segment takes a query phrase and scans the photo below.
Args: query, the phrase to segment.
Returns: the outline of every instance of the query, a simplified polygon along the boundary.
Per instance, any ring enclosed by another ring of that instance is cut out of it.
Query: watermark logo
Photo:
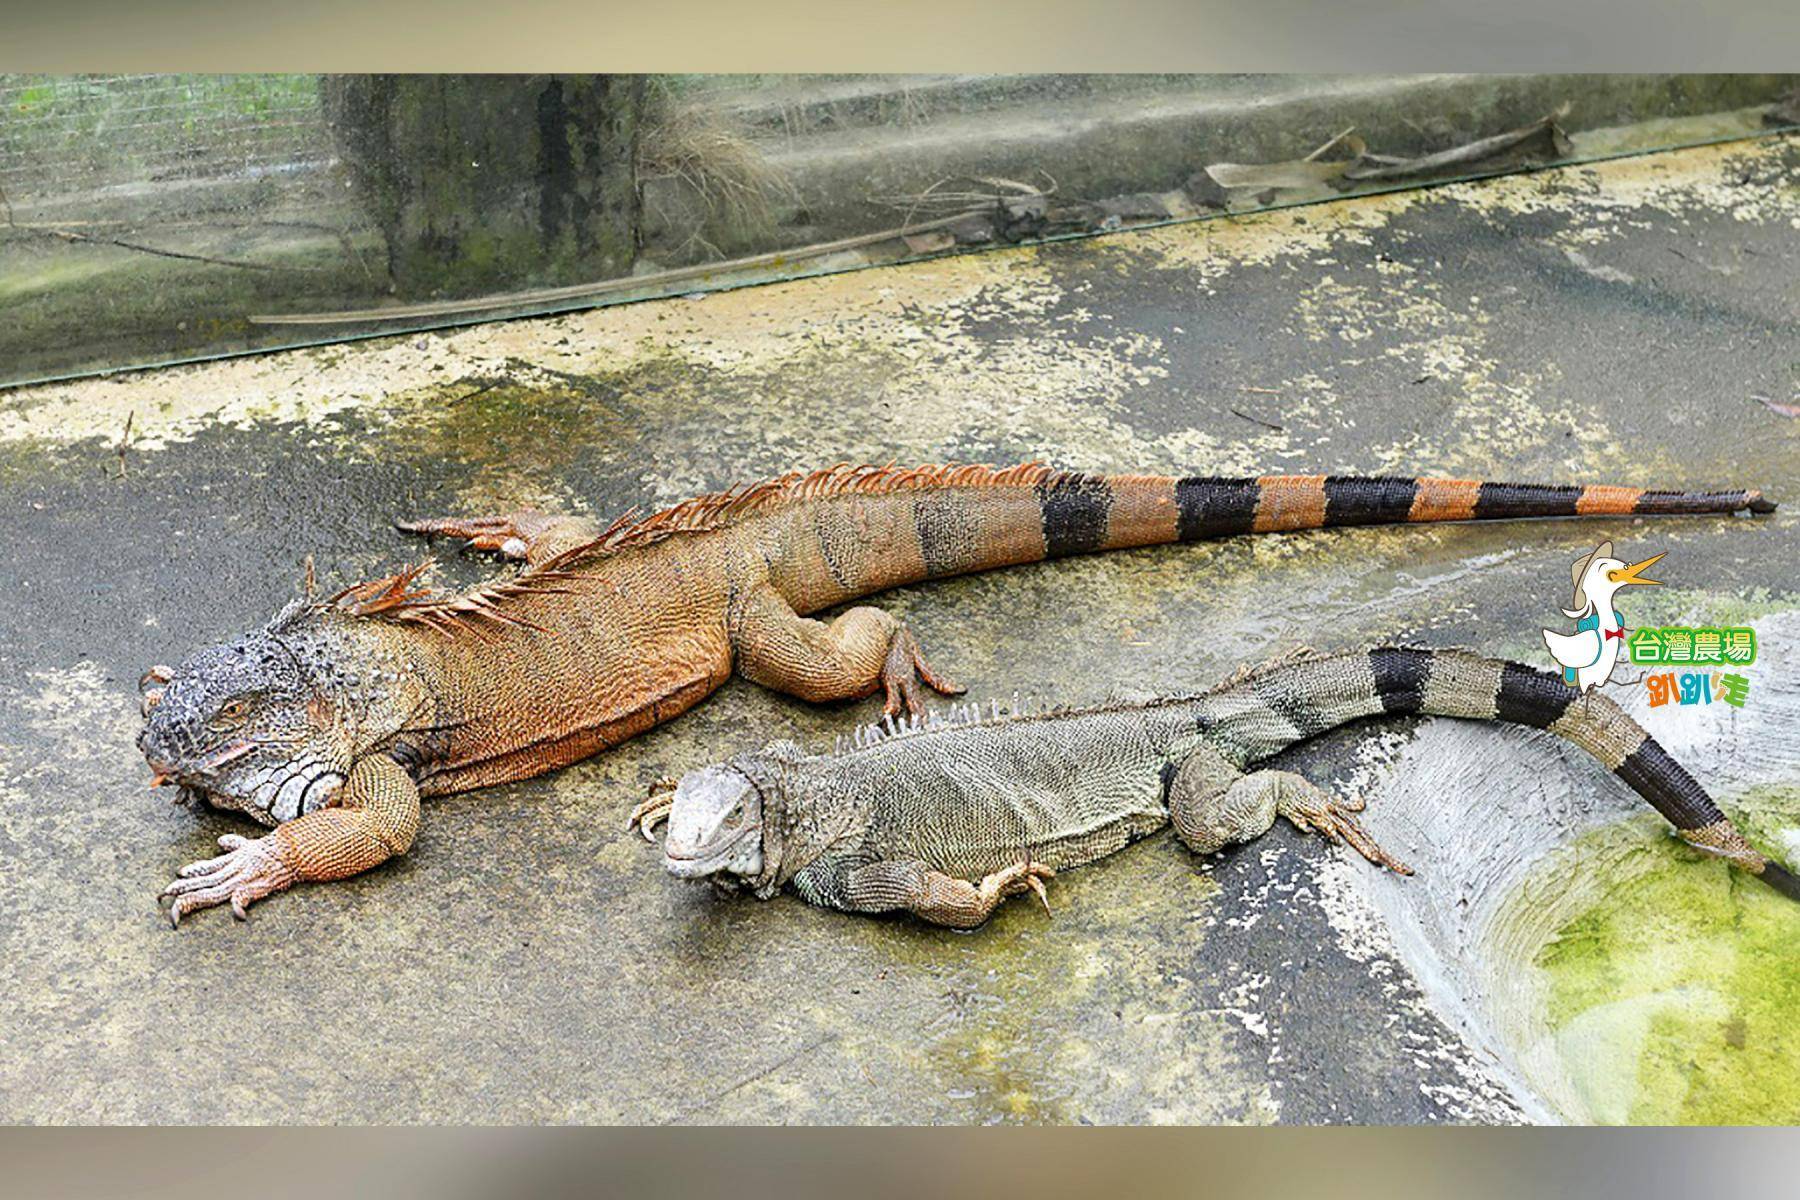
[[[1710,627],[1667,626],[1663,627],[1641,627],[1632,631],[1627,641],[1630,660],[1634,665],[1749,665],[1756,660],[1757,646],[1755,631],[1747,627],[1714,628]]]
[[[1544,629],[1542,635],[1551,656],[1562,669],[1564,681],[1584,693],[1608,681],[1627,644],[1628,629],[1615,605],[1615,594],[1629,585],[1660,585],[1660,581],[1644,577],[1643,572],[1663,558],[1661,553],[1630,565],[1614,556],[1612,543],[1606,540],[1585,557],[1575,561],[1572,568],[1573,600],[1563,614],[1577,622],[1573,634]]]
[[[1614,597],[1629,585],[1656,585],[1661,583],[1642,574],[1664,557],[1662,553],[1630,565],[1614,556],[1611,542],[1603,542],[1572,566],[1573,602],[1563,614],[1577,622],[1573,634],[1546,629],[1542,633],[1551,657],[1562,669],[1564,682],[1584,693],[1610,681],[1620,661],[1642,667],[1685,667],[1683,671],[1652,671],[1639,680],[1646,686],[1650,707],[1707,705],[1717,702],[1743,708],[1751,680],[1733,669],[1754,663],[1758,650],[1756,632],[1748,627],[1626,626]]]
[[[1748,677],[1734,672],[1684,672],[1678,675],[1672,671],[1648,674],[1644,680],[1651,707],[1663,707],[1673,702],[1682,705],[1709,704],[1719,701],[1741,709],[1747,699],[1750,683]]]

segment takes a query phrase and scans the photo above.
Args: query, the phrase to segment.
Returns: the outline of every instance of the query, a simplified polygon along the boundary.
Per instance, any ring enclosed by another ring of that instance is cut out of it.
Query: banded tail
[[[776,570],[790,599],[805,611],[916,581],[1089,552],[1227,537],[1242,534],[1360,525],[1529,518],[1772,512],[1777,507],[1757,490],[1673,491],[1606,485],[1546,485],[1421,478],[1306,475],[1245,478],[1098,475],[1064,472],[1029,463],[1001,469],[982,466],[840,467],[783,477],[745,491],[698,498],[642,524],[664,528],[776,509],[784,511],[790,559]]]
[[[1203,731],[1247,767],[1293,744],[1352,721],[1379,714],[1423,714],[1512,723],[1546,730],[1586,750],[1653,806],[1692,845],[1725,858],[1789,896],[1800,900],[1800,878],[1756,851],[1716,805],[1701,785],[1612,700],[1594,693],[1583,698],[1551,672],[1459,651],[1382,647],[1367,652],[1306,660],[1281,666],[1209,695],[1197,703]]]
[[[1051,474],[1038,483],[1047,556],[1161,541],[1190,541],[1241,534],[1361,525],[1614,515],[1768,513],[1776,507],[1757,490],[1659,491],[1611,485],[1542,485],[1425,478],[1306,475],[1247,478],[1181,478]]]

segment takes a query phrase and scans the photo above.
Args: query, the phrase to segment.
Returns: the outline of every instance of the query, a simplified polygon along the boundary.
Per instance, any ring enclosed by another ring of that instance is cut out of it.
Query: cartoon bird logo
[[[1573,563],[1572,574],[1574,589],[1572,608],[1563,610],[1566,616],[1577,619],[1576,633],[1564,634],[1546,629],[1542,633],[1551,657],[1563,668],[1564,681],[1584,693],[1609,679],[1625,641],[1625,625],[1613,602],[1616,591],[1629,584],[1657,585],[1661,582],[1640,575],[1664,556],[1660,553],[1629,566],[1614,556],[1611,541],[1601,543],[1591,554]]]

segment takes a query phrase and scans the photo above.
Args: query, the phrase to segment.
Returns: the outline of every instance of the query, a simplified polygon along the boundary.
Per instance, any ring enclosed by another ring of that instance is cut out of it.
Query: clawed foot
[[[272,835],[254,840],[230,834],[219,837],[219,844],[227,853],[211,859],[198,861],[179,869],[177,878],[159,896],[159,900],[173,898],[168,914],[172,926],[177,926],[184,914],[229,901],[235,918],[247,919],[247,905],[290,886],[298,876],[283,862]]]
[[[1055,877],[1055,870],[1047,865],[1026,859],[983,877],[978,889],[990,910],[1002,899],[1030,890],[1037,895],[1047,915],[1051,913],[1044,881]]]
[[[1284,789],[1278,803],[1278,811],[1303,832],[1316,832],[1330,842],[1342,840],[1371,862],[1402,875],[1413,875],[1412,869],[1383,850],[1353,815],[1364,810],[1365,802],[1358,798],[1338,798],[1311,786],[1305,789],[1296,788]]]
[[[886,693],[884,714],[898,717],[902,712],[912,716],[924,716],[927,712],[925,695],[919,681],[943,695],[959,695],[967,689],[934,672],[926,661],[915,637],[904,625],[894,635],[880,676]]]
[[[499,554],[508,559],[523,561],[528,559],[532,543],[544,536],[562,517],[527,509],[510,514],[460,518],[430,518],[411,521],[395,521],[396,529],[428,537],[451,537],[465,539],[468,549]]]
[[[635,807],[629,815],[626,829],[638,828],[647,842],[655,844],[654,827],[667,820],[673,805],[678,782],[674,777],[664,777],[652,785],[647,798]]]

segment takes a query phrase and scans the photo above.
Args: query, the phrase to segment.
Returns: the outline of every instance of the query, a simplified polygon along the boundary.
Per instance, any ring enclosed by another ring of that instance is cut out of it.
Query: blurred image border
[[[1800,6],[1765,1],[1597,3],[1270,0],[1257,4],[1178,0],[872,4],[585,3],[361,2],[34,0],[8,6],[0,71],[216,70],[1043,71],[1790,70],[1800,55]],[[0,1130],[0,1168],[7,1197],[172,1197],[273,1200],[374,1194],[452,1199],[508,1195],[778,1195],[788,1200],[981,1195],[997,1200],[1178,1194],[1260,1197],[1282,1192],[1339,1197],[1639,1196],[1794,1190],[1795,1131],[1412,1129],[1288,1130],[451,1130]]]

